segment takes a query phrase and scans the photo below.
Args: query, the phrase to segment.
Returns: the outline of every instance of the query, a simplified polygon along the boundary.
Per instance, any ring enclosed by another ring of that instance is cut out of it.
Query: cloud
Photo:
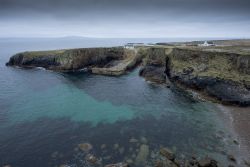
[[[249,8],[250,4],[250,0],[159,0],[38,0],[0,0],[0,21],[2,24],[0,28],[0,36],[8,33],[8,29],[12,29],[12,35],[14,31],[16,36],[18,34],[28,35],[28,32],[21,32],[22,29],[30,28],[33,35],[51,35],[55,34],[59,35],[63,34],[97,36],[108,36],[113,34],[113,36],[132,36],[137,34],[137,36],[154,36],[195,35],[199,34],[205,36],[210,35],[226,34],[237,35],[250,35],[246,28],[249,28],[250,20],[249,22],[250,15]]]

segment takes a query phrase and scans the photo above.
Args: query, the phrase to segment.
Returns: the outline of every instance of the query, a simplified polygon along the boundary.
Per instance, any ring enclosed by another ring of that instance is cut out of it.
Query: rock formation
[[[141,60],[134,51],[124,49],[123,47],[115,47],[111,48],[91,48],[75,49],[63,50],[45,51],[27,52],[19,53],[11,57],[9,62],[5,64],[10,66],[31,67],[42,67],[51,70],[63,72],[72,72],[81,70],[86,69],[96,74],[111,75],[120,75],[125,73],[128,69],[132,68]]]
[[[140,72],[140,75],[151,81],[155,81],[161,83],[169,82],[168,79],[176,85],[201,91],[207,95],[216,99],[225,104],[236,104],[242,106],[246,106],[250,105],[250,55],[222,52],[206,51],[194,49],[171,47],[163,48],[148,48],[146,59],[144,62],[144,66]]]
[[[225,52],[221,51],[209,51],[196,48],[169,46],[164,47],[143,47],[133,50],[124,49],[123,47],[103,48],[94,48],[76,49],[49,51],[27,52],[19,53],[11,57],[9,62],[5,64],[10,66],[31,67],[42,67],[51,70],[66,72],[72,72],[82,70],[84,69],[95,74],[110,75],[120,75],[125,74],[128,70],[133,68],[142,61],[143,66],[141,69],[139,74],[147,80],[158,83],[170,85],[172,83],[175,85],[200,91],[206,95],[212,97],[225,104],[236,104],[242,106],[250,106],[250,54]]]

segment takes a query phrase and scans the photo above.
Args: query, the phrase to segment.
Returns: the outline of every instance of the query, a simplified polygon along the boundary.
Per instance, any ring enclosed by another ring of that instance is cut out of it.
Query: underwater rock
[[[122,154],[124,153],[125,149],[126,148],[122,147],[120,148],[119,149],[119,153]]]
[[[128,167],[130,166],[126,163],[123,163],[122,162],[115,164],[110,164],[104,166],[106,167]]]
[[[150,157],[154,159],[155,157],[156,159],[157,154],[153,151],[151,151],[150,156]]]
[[[156,160],[155,165],[153,166],[158,167],[163,167],[163,162],[160,160]]]
[[[232,155],[229,155],[227,156],[230,161],[236,162],[236,158]]]
[[[86,161],[92,164],[96,164],[98,162],[98,158],[97,158],[93,155],[92,154],[88,154],[88,156],[87,154],[85,158],[86,160]]]
[[[248,160],[244,160],[244,164],[248,167],[250,167],[250,161]]]
[[[80,148],[76,147],[73,149],[75,152],[79,151],[79,149]]]
[[[232,141],[235,143],[233,144],[239,145],[239,143],[236,139]]]
[[[71,167],[69,165],[63,164],[58,167]]]
[[[175,160],[175,155],[172,151],[167,148],[161,148],[160,150],[160,154],[170,160],[173,161]]]
[[[106,148],[106,144],[102,144],[100,147],[101,149],[105,149]]]
[[[103,157],[104,160],[108,160],[112,158],[112,156],[107,156]]]
[[[114,144],[113,149],[117,150],[118,148],[119,150],[119,144],[115,143],[117,144]]]
[[[55,159],[59,154],[60,153],[56,151],[52,153],[51,156],[51,157]]]
[[[132,138],[128,141],[131,143],[137,143],[139,141],[137,139],[133,138]]]
[[[85,152],[86,152],[90,151],[93,147],[91,144],[87,143],[80,143],[82,144],[78,144],[78,146],[80,149],[81,150]]]
[[[217,166],[217,161],[212,159],[208,157],[205,158],[198,161],[198,166],[201,167],[217,167],[218,165]]]
[[[125,161],[129,164],[133,164],[133,160],[132,159],[128,159]]]
[[[174,162],[167,159],[165,160],[157,160],[155,163],[155,167],[179,167],[179,165],[178,165]]]
[[[136,158],[136,154],[132,154],[132,158]]]
[[[143,143],[140,147],[139,151],[136,157],[135,163],[138,165],[139,164],[144,164],[146,161],[149,154],[149,146],[144,144]]]
[[[146,139],[147,138],[142,136],[140,139],[140,142],[144,144],[147,144],[148,140]]]

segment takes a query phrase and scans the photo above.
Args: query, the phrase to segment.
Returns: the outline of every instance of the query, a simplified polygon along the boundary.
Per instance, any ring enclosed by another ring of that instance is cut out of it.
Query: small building
[[[126,43],[128,44],[124,45],[124,48],[129,49],[135,49],[137,47],[144,46],[144,43]]]
[[[211,41],[204,41],[204,43],[202,44],[197,45],[200,46],[206,46],[204,47],[211,46],[215,46],[215,44]]]

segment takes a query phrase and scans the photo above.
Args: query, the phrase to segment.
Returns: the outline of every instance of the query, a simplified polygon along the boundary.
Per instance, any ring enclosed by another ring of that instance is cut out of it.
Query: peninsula
[[[18,66],[27,68],[38,67],[42,67],[46,69],[62,72],[66,72],[87,71],[95,74],[108,75],[122,75],[126,73],[130,70],[141,64],[140,75],[147,80],[161,84],[176,85],[185,89],[197,90],[204,95],[212,98],[225,104],[235,104],[241,106],[250,106],[250,51],[248,48],[249,40],[233,40],[231,41],[214,41],[219,44],[215,46],[203,46],[199,44],[200,42],[179,43],[165,44],[157,44],[153,46],[139,46],[132,49],[124,47],[96,48],[86,48],[62,50],[44,51],[36,51],[19,53],[11,57],[9,61],[5,65],[12,66]]]

